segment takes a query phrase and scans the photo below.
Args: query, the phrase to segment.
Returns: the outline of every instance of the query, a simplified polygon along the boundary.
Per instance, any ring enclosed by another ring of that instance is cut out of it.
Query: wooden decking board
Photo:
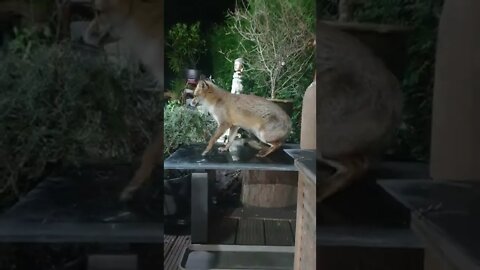
[[[217,220],[210,226],[209,235],[209,243],[214,244],[235,244],[238,226],[238,219],[226,218],[225,219]]]
[[[237,238],[236,244],[243,245],[265,245],[265,236],[263,220],[257,219],[239,219]]]
[[[176,236],[175,236],[170,248],[170,250],[166,256],[164,266],[165,264],[165,269],[175,269],[171,267],[174,263],[172,262],[175,261],[175,257],[176,253],[175,254],[175,249],[178,244],[177,241],[181,240],[176,238],[178,237]]]
[[[295,239],[296,229],[296,220],[290,220],[289,222],[290,224],[292,233]]]
[[[179,236],[175,242],[174,247],[173,247],[169,257],[170,257],[170,259],[167,265],[169,267],[171,267],[167,269],[177,269],[178,263],[183,252],[188,245],[189,241],[189,235],[188,237],[184,236]]]
[[[296,206],[293,206],[281,208],[270,208],[252,207],[248,207],[244,206],[246,207],[242,207],[231,209],[225,210],[225,215],[229,217],[235,218],[246,219],[252,218],[265,219],[271,219],[288,220],[296,218]]]
[[[165,269],[172,270],[177,269],[178,262],[182,253],[184,247],[184,243],[183,238],[179,237],[177,237],[174,242],[171,250],[166,259],[165,264]]]
[[[170,251],[173,245],[173,243],[175,240],[176,236],[170,235],[165,235],[164,242],[164,258],[166,259],[168,254]]]
[[[169,251],[165,257],[165,266],[164,270],[176,270],[178,269],[178,265],[184,250],[190,245],[190,236],[174,236],[174,240],[172,241],[171,246]]]
[[[278,220],[246,219],[238,219],[226,218],[212,221],[210,230],[209,231],[209,244],[245,244],[262,245],[285,246],[293,246],[295,237],[295,220]]]
[[[288,221],[266,220],[264,221],[265,231],[265,235],[266,245],[273,246],[290,246],[294,244],[293,236],[290,225]]]

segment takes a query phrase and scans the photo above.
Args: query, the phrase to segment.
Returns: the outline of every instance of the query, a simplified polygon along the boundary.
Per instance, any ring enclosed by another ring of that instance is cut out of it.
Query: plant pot
[[[365,44],[375,55],[381,59],[389,70],[401,81],[403,78],[407,63],[407,46],[408,36],[412,29],[404,26],[367,23],[349,22],[324,21],[322,22],[347,33],[355,37]]]
[[[183,171],[175,170],[170,170],[165,173],[164,184],[164,216],[167,222],[171,222],[177,225],[186,225],[187,223],[190,212],[191,192],[191,173],[187,173]]]
[[[278,105],[291,117],[293,116],[293,100],[289,100],[273,99],[267,99],[272,102],[273,102]]]
[[[188,83],[191,83],[196,84],[200,78],[201,72],[201,70],[193,69],[185,69],[185,78],[186,78]]]

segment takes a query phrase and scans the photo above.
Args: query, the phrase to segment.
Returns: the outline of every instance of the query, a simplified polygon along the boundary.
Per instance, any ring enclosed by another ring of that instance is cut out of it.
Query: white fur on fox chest
[[[225,112],[223,108],[220,108],[211,104],[207,102],[205,102],[204,106],[212,116],[219,126],[222,122],[226,121],[225,120],[224,112],[225,114]]]

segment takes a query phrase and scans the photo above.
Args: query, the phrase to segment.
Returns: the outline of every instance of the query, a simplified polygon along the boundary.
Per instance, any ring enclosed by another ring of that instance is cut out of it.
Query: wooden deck
[[[190,245],[190,235],[165,235],[164,246],[164,270],[177,270],[182,255],[186,247]]]
[[[249,218],[245,219],[231,218],[222,218],[224,219],[214,221],[210,227],[209,234],[209,244],[220,244],[243,245],[257,245],[280,246],[293,246],[295,242],[294,238],[295,232],[295,220],[279,220],[269,219]]]
[[[292,206],[287,208],[269,209],[253,207],[244,207],[224,209],[218,209],[209,221],[209,234],[208,244],[238,245],[281,246],[294,246],[295,242],[295,229],[296,207]],[[180,261],[184,251],[191,243],[190,235],[173,235],[165,234],[164,249],[165,270],[177,270]]]
[[[209,232],[209,244],[246,245],[261,245],[276,246],[294,246],[295,220],[282,220],[251,218],[223,218],[212,222]],[[165,235],[164,250],[164,270],[177,270],[184,251],[191,243],[189,235]]]

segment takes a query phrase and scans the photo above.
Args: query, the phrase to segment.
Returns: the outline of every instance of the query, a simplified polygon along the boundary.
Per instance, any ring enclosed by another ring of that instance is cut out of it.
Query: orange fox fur
[[[95,17],[90,23],[83,36],[84,43],[96,46],[102,46],[107,43],[122,39],[130,48],[133,53],[140,61],[155,77],[159,90],[163,92],[164,76],[164,29],[163,0],[93,0],[93,6],[95,13]],[[154,138],[143,154],[140,168],[136,172],[132,180],[124,190],[120,196],[120,200],[127,200],[131,198],[134,191],[136,191],[149,176],[157,163],[161,161],[163,144],[163,132],[161,128],[160,131]]]
[[[237,133],[240,128],[247,130],[254,134],[261,142],[270,146],[262,149],[257,153],[257,157],[264,157],[272,153],[280,147],[288,136],[291,129],[291,121],[289,116],[276,104],[263,98],[254,95],[232,94],[220,88],[211,82],[206,80],[201,80],[198,84],[194,92],[194,105],[199,104],[203,105],[209,112],[217,122],[218,127],[215,133],[209,141],[202,155],[206,155],[211,149],[220,136],[229,128],[228,142],[224,146],[219,148],[220,151],[228,151],[234,140]]]
[[[372,162],[379,158],[392,141],[396,129],[401,122],[402,104],[402,94],[398,80],[385,66],[363,43],[351,36],[323,23],[318,22],[317,27],[317,38],[316,42],[317,50],[317,101],[316,105],[317,123],[317,159],[321,162],[334,168],[336,172],[328,178],[317,181],[317,201],[322,201],[363,176],[371,166]]]

